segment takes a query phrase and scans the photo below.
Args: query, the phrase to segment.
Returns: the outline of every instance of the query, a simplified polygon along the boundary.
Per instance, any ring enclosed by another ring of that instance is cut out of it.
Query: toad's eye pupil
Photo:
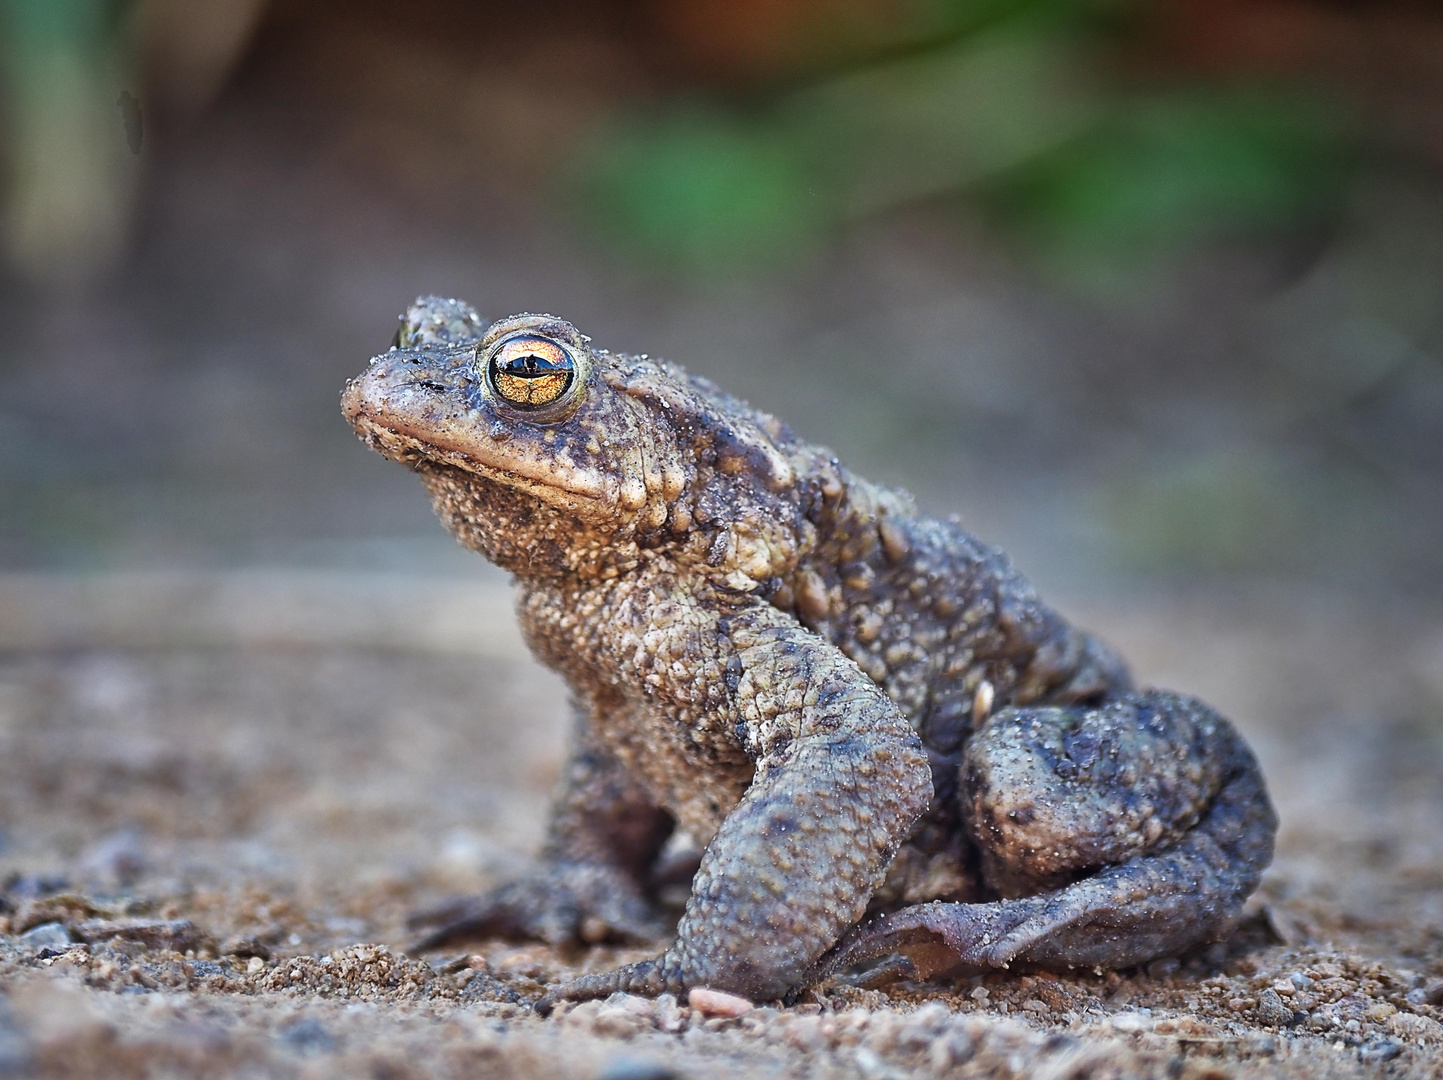
[[[575,366],[570,354],[555,342],[538,336],[522,335],[507,340],[493,353],[488,366],[489,381],[497,395],[510,404],[525,408],[534,408],[553,403],[564,395],[573,381]]]
[[[559,366],[548,359],[534,354],[509,357],[499,365],[500,369],[510,376],[526,378],[535,378],[550,374],[558,370]]]

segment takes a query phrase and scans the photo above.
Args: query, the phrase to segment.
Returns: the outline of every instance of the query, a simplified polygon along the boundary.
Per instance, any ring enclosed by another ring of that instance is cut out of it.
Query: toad
[[[570,759],[535,871],[482,897],[430,940],[499,933],[551,941],[654,940],[661,928],[654,873],[672,834],[688,836],[702,853],[673,943],[657,957],[571,981],[542,1002],[711,988],[758,1000],[784,998],[828,973],[873,968],[941,978],[1001,968],[1119,968],[1174,954],[1227,933],[1271,858],[1276,822],[1255,757],[1230,724],[1200,700],[1137,686],[1112,650],[1047,607],[1003,555],[949,521],[923,516],[907,495],[867,482],[773,417],[668,362],[605,351],[561,318],[528,313],[488,323],[462,302],[426,296],[407,309],[393,345],[345,388],[342,411],[368,446],[417,472],[450,532],[515,577],[519,618],[530,649],[569,683],[578,712]]]

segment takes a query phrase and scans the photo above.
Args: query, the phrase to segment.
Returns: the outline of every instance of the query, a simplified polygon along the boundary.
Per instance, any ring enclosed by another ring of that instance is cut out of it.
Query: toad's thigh
[[[1195,825],[1225,780],[1228,761],[1220,751],[1222,719],[1209,708],[1193,699],[1159,690],[1121,696],[1098,706],[1006,708],[992,715],[969,742],[961,768],[961,798],[964,817],[982,854],[982,869],[988,884],[1004,896],[1023,896],[1067,883],[1095,869],[1171,843]]]

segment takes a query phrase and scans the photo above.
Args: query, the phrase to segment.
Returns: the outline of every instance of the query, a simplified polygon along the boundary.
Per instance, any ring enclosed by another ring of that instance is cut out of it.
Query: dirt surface
[[[679,1001],[616,997],[536,1017],[527,1004],[558,979],[647,954],[609,947],[560,953],[531,943],[477,942],[472,953],[409,953],[406,916],[514,873],[535,846],[560,757],[566,705],[560,681],[533,665],[514,633],[502,582],[344,575],[0,576],[0,1075],[557,1076],[628,1078],[679,1076],[1443,1076],[1443,621],[1426,611],[1364,610],[1321,595],[1141,596],[1128,602],[1062,604],[1131,654],[1142,678],[1203,694],[1232,714],[1259,751],[1284,821],[1278,857],[1240,930],[1225,944],[1141,971],[1061,977],[997,974],[956,985],[820,986],[791,1008],[765,1004],[741,1017],[707,1016]]]
[[[624,5],[375,4],[301,0],[275,9],[214,108],[181,133],[147,122],[146,186],[126,261],[82,294],[50,297],[0,278],[0,519],[0,1076],[709,1076],[1443,1076],[1443,497],[1443,365],[1439,365],[1443,180],[1410,151],[1367,164],[1337,236],[1207,252],[1114,304],[1055,287],[959,205],[924,206],[862,222],[797,266],[752,277],[690,278],[632,264],[586,231],[549,184],[579,136],[617,103],[675,92],[675,75],[649,73],[648,48],[590,17]],[[443,536],[415,479],[357,446],[336,410],[340,386],[389,340],[405,302],[431,291],[470,298],[490,314],[551,309],[609,346],[675,359],[780,415],[874,480],[899,484],[1009,551],[1060,608],[1114,640],[1145,680],[1200,694],[1232,715],[1260,753],[1283,819],[1278,857],[1238,934],[1221,948],[1137,972],[1052,979],[1001,974],[959,986],[823,987],[792,1007],[710,1019],[668,1000],[596,1002],[541,1020],[526,1005],[554,980],[643,954],[479,942],[474,953],[410,955],[406,916],[513,875],[536,847],[561,754],[565,693],[521,648],[503,582]],[[1430,100],[1381,48],[1377,84]],[[1167,581],[1223,582],[1222,593],[1170,595]],[[1258,592],[1253,579],[1304,583]]]

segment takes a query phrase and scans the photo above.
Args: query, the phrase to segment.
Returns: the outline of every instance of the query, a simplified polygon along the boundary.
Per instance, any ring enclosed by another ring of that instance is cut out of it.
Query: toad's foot
[[[1051,892],[983,904],[931,903],[900,910],[858,928],[818,963],[813,976],[819,979],[876,958],[901,953],[912,965],[907,974],[920,977],[1006,967],[1016,962],[1053,970],[1127,967],[1221,937],[1232,927],[1271,854],[1276,821],[1251,754],[1229,728],[1223,728],[1229,771],[1220,791],[1195,826],[1169,848],[1136,856]]]
[[[933,902],[907,908],[862,925],[817,965],[814,982],[884,956],[894,958],[865,973],[868,981],[890,981],[897,978],[924,978],[943,973],[962,973],[1007,966],[1018,951],[1017,945],[1061,930],[1082,914],[1074,905],[1063,904],[1050,911],[1040,897],[991,903],[973,904]]]
[[[955,975],[1008,967],[1016,960],[1034,960],[1030,953],[1061,952],[1081,962],[1093,951],[1106,952],[1109,958],[1097,961],[1115,967],[1119,949],[1143,959],[1167,952],[1166,943],[1153,935],[1139,935],[1135,928],[1106,927],[1105,916],[1118,914],[1102,905],[1090,906],[1091,898],[1068,889],[1042,896],[979,904],[933,902],[904,909],[860,927],[819,964],[815,977],[819,979],[880,957],[901,954],[901,963],[886,964],[872,973],[894,978],[926,978],[943,973]],[[1078,966],[1067,963],[1041,966]]]
[[[534,1009],[542,1015],[549,1015],[561,1001],[577,1002],[604,998],[613,993],[622,992],[654,997],[664,993],[683,994],[690,984],[675,971],[669,977],[666,971],[666,955],[627,965],[611,970],[582,976],[550,991],[535,1003]]]
[[[420,924],[439,921],[443,924],[423,936],[414,947],[420,951],[460,941],[485,937],[536,939],[555,945],[608,941],[649,942],[665,935],[669,929],[651,903],[640,893],[635,883],[613,868],[581,862],[547,863],[528,876],[502,886],[477,899],[415,921]]]

